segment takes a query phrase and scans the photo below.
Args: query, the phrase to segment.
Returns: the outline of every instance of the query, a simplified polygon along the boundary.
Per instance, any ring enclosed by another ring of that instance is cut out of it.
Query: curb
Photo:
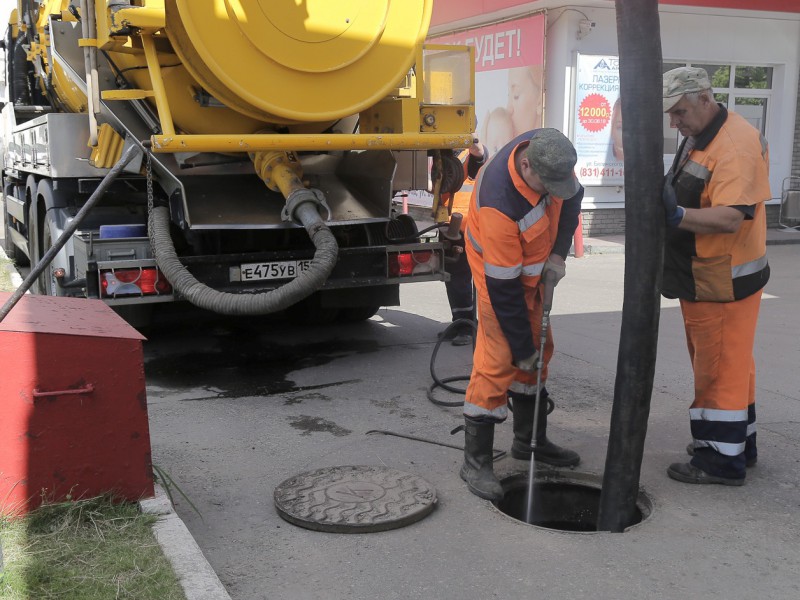
[[[169,561],[182,587],[187,600],[232,600],[186,526],[174,510],[170,500],[162,486],[155,484],[155,498],[142,500],[138,503],[143,513],[158,515],[159,519],[153,526],[153,532],[165,555]]]

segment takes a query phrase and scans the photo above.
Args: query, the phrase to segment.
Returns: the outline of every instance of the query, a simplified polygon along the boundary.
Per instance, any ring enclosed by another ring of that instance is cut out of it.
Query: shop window
[[[739,114],[765,135],[768,117],[768,104],[771,97],[773,84],[773,67],[761,66],[713,64],[677,62],[664,62],[662,73],[681,66],[692,66],[704,68],[709,76],[716,101],[730,110]],[[669,116],[665,114],[663,122],[665,164],[670,164],[682,140],[680,133],[669,126]]]

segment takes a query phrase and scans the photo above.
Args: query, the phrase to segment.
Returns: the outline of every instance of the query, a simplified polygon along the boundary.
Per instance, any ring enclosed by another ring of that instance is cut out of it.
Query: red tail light
[[[146,268],[122,269],[115,269],[107,271],[101,271],[101,296],[106,297],[111,297],[137,295],[157,295],[168,294],[172,292],[171,286],[160,271],[155,266]]]
[[[391,253],[389,256],[388,267],[390,277],[400,277],[433,272],[438,266],[432,251],[424,251]]]

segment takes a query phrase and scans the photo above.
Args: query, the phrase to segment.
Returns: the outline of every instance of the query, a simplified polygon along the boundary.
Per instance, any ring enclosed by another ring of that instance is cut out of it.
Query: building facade
[[[583,206],[583,232],[586,236],[624,233],[624,157],[618,140],[623,121],[619,109],[619,75],[615,2],[611,0],[582,0],[566,6],[557,0],[435,0],[429,41],[454,42],[476,46],[476,111],[479,137],[493,149],[525,127],[547,126],[562,129],[575,144],[579,158],[576,172],[586,190]],[[770,226],[778,225],[781,198],[792,177],[800,177],[800,31],[800,0],[659,0],[663,71],[683,65],[701,66],[709,72],[717,100],[742,115],[765,134],[770,146],[770,178],[772,197],[767,206]],[[664,119],[664,162],[668,166],[680,141],[678,132]]]

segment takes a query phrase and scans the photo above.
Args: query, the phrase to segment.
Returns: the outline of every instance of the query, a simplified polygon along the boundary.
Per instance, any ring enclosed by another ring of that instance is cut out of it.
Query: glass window
[[[767,109],[767,98],[738,97],[734,97],[734,105],[731,109],[743,117],[765,136],[765,129]]]
[[[727,108],[728,106],[728,99],[729,95],[726,93],[714,93],[714,97],[716,101],[717,102],[721,104]]]
[[[772,81],[773,71],[772,67],[736,66],[735,68],[734,87],[738,89],[772,89]]]
[[[691,66],[703,68],[707,72],[713,88],[730,88],[731,66],[729,65],[699,64],[693,64]]]

